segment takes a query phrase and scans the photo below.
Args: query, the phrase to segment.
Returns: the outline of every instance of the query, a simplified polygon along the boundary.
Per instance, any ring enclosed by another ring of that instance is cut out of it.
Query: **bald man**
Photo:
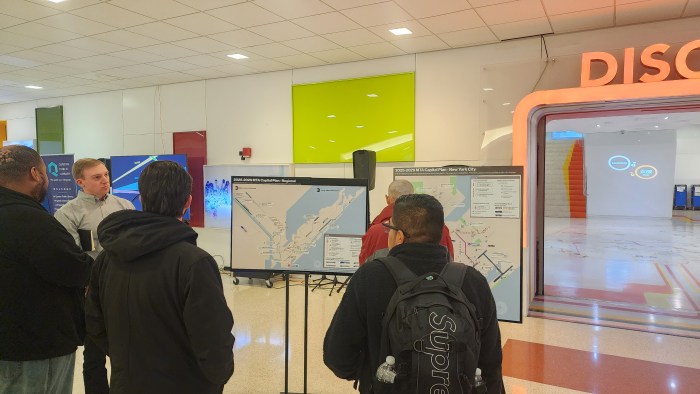
[[[400,179],[390,183],[387,194],[385,198],[387,205],[371,223],[369,228],[366,233],[362,238],[362,245],[359,260],[360,265],[364,264],[375,252],[384,249],[388,249],[388,233],[382,223],[388,222],[392,215],[395,201],[402,196],[414,193],[414,187],[408,180]],[[446,247],[452,261],[454,256],[453,247],[448,228],[444,225],[440,244]]]

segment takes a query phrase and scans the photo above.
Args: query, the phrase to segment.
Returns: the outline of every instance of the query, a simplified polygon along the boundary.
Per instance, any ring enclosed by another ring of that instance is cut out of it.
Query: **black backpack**
[[[384,362],[388,355],[394,356],[397,375],[393,384],[382,383],[373,377],[373,392],[378,393],[471,393],[480,350],[480,329],[475,307],[466,297],[461,289],[466,273],[466,266],[458,263],[447,263],[441,273],[429,273],[417,276],[397,258],[389,256],[378,259],[390,270],[398,286],[389,303],[382,320],[382,335],[380,341],[380,363]]]

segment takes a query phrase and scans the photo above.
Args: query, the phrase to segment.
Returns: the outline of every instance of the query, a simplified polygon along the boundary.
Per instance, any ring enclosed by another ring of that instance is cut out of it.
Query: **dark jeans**
[[[50,359],[27,361],[0,361],[0,394],[5,394],[30,393],[35,394],[39,393],[54,394],[70,394],[72,391],[75,362],[75,351],[71,354]]]
[[[105,367],[106,359],[106,354],[93,342],[87,337],[85,339],[83,356],[84,360],[83,365],[83,374],[85,390],[85,394],[105,394],[109,393],[109,389],[107,377],[107,371]]]

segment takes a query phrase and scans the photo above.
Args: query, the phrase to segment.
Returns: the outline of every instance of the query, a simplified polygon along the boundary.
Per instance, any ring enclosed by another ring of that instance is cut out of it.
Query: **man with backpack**
[[[383,225],[389,230],[390,256],[367,262],[356,271],[336,312],[324,339],[324,363],[340,378],[359,381],[361,393],[477,393],[475,374],[478,367],[489,394],[504,393],[501,368],[502,352],[495,302],[487,280],[472,267],[448,262],[446,250],[439,244],[444,223],[444,210],[434,197],[423,194],[411,194],[397,198],[391,219]],[[382,378],[385,374],[387,355],[393,357],[394,364],[387,367],[397,373],[392,383],[385,383],[377,379],[377,370],[382,365]]]

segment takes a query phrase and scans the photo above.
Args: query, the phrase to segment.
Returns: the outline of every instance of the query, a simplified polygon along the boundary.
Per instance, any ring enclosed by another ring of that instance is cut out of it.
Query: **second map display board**
[[[522,167],[415,167],[394,169],[394,179],[406,179],[412,183],[416,193],[430,194],[440,201],[444,209],[445,223],[449,229],[454,248],[454,260],[473,267],[482,273],[489,282],[496,302],[498,319],[503,321],[522,322]]]
[[[365,232],[368,219],[368,198],[367,181],[358,179],[270,177],[232,177],[231,242],[231,269],[243,271],[299,272],[341,274],[351,274],[357,269],[362,236]]]

